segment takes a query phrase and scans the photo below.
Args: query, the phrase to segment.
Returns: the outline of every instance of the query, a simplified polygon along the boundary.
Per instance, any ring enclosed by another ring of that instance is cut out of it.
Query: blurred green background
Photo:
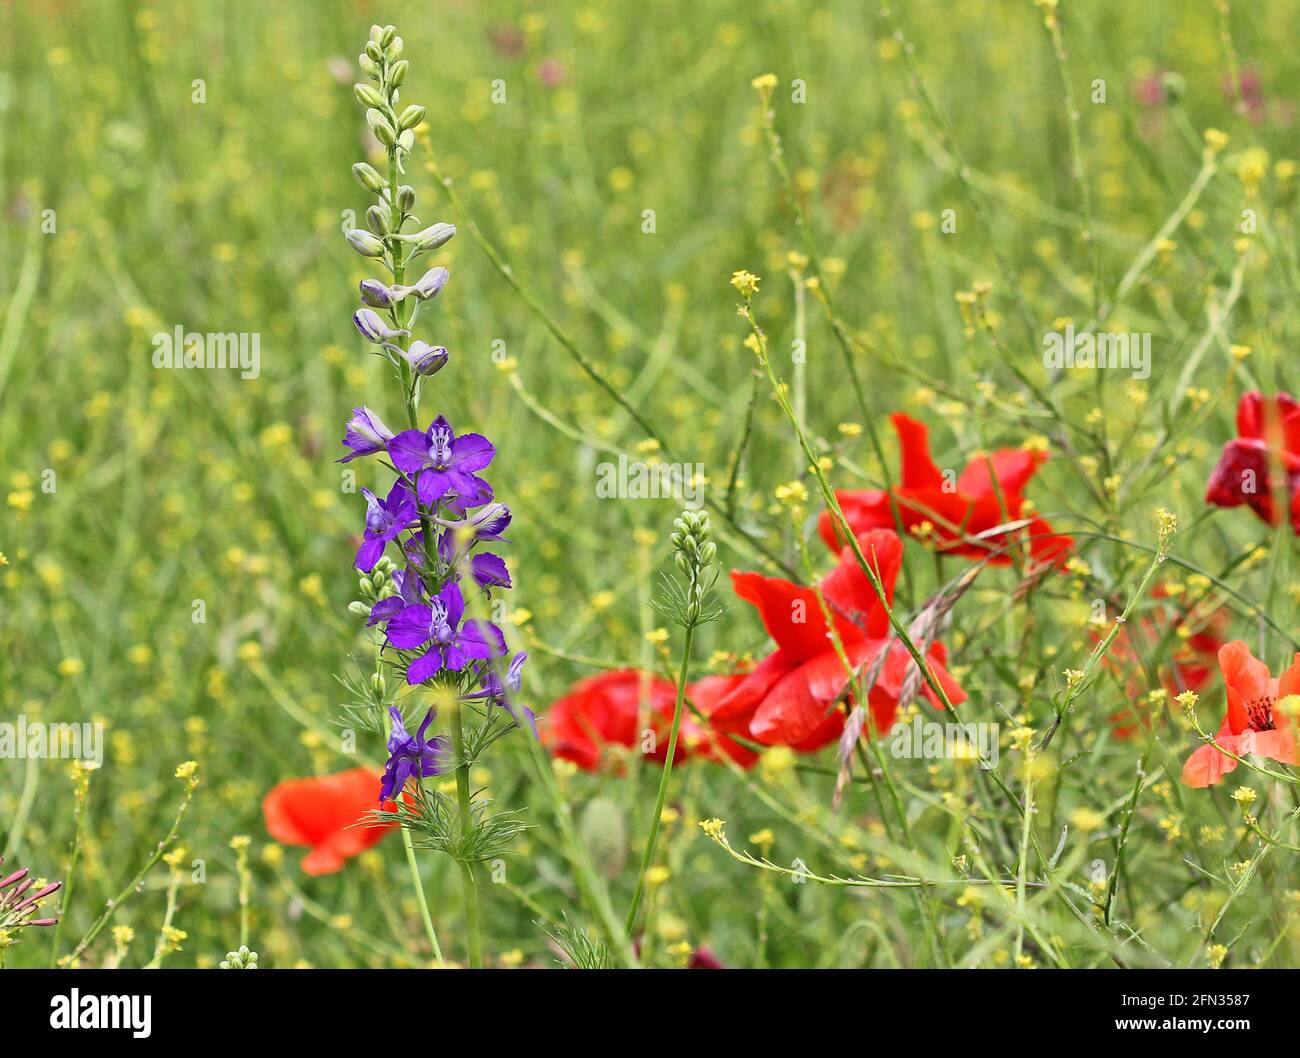
[[[897,407],[929,419],[940,466],[1027,436],[1008,356],[1037,378],[1041,358],[1014,321],[1017,294],[1040,327],[1091,314],[1091,269],[1058,69],[1039,9],[1029,2],[899,2],[896,14],[988,216],[974,213],[934,120],[874,4],[789,2],[538,5],[4,0],[0,5],[0,550],[0,717],[106,723],[105,766],[91,776],[77,878],[62,942],[66,951],[167,830],[180,794],[176,764],[197,759],[203,779],[180,839],[208,881],[181,887],[175,924],[189,935],[167,965],[212,966],[239,937],[232,836],[253,837],[253,937],[266,965],[392,965],[419,960],[410,888],[396,838],[333,878],[303,879],[294,850],[265,854],[260,798],[279,779],[346,768],[327,727],[341,694],[332,677],[364,642],[344,608],[356,594],[351,552],[364,510],[334,465],[348,409],[363,402],[400,423],[391,380],[348,321],[365,268],[340,237],[346,214],[368,204],[348,168],[374,151],[352,91],[356,56],[372,21],[397,23],[412,66],[402,97],[430,108],[411,171],[421,219],[463,225],[437,261],[453,273],[421,336],[450,347],[453,362],[428,388],[423,408],[494,439],[497,496],[513,505],[514,640],[534,650],[527,690],[539,711],[588,669],[572,657],[658,666],[650,596],[676,505],[597,500],[593,441],[636,454],[643,435],[579,370],[493,268],[424,168],[432,152],[484,233],[580,348],[720,489],[750,404],[752,363],[727,277],[742,267],[765,276],[757,307],[778,351],[805,336],[808,423],[836,460],[837,485],[880,483],[863,423],[826,320],[812,298],[796,299],[786,254],[803,248],[792,208],[768,160],[751,78],[776,73],[775,120],[841,313],[850,328],[934,381],[930,387],[864,355],[859,364],[877,426]],[[1051,464],[1030,493],[1067,530],[1098,523],[1149,540],[1157,501],[1193,520],[1218,445],[1229,436],[1236,389],[1286,386],[1296,336],[1295,121],[1300,6],[1279,0],[1234,5],[1228,56],[1217,4],[1066,4],[1061,13],[1107,292],[1183,198],[1198,173],[1206,126],[1231,134],[1223,165],[1113,325],[1155,333],[1157,365],[1144,396],[1124,381],[1066,378],[1059,389],[1079,424],[1101,406],[1114,426],[1100,478],[1145,463],[1211,305],[1232,285],[1234,227],[1249,199],[1263,212],[1259,256],[1225,334],[1200,357],[1167,452],[1174,471],[1146,476],[1111,509],[1093,511],[1067,468]],[[738,838],[776,826],[776,857],[843,873],[891,864],[869,794],[832,819],[826,778],[776,757],[743,781],[713,765],[684,769],[666,849],[674,877],[657,899],[658,960],[672,943],[706,944],[732,964],[752,963],[759,877],[703,840],[692,821],[721,815]],[[907,899],[776,882],[769,960],[781,966],[924,962]],[[488,950],[507,963],[553,963],[530,900],[556,916],[572,906],[571,885],[517,748],[504,743],[491,772],[493,795],[537,824],[487,911]],[[1006,653],[960,659],[981,718],[997,698],[1051,714],[1035,687],[1091,649],[1065,590],[1032,621],[1009,607]],[[77,803],[65,761],[0,761],[0,845],[41,876],[64,875]],[[780,554],[795,557],[788,519],[773,513],[773,487],[803,474],[805,465],[764,387],[741,474],[740,519]],[[1192,952],[1195,884],[1161,823],[1180,803],[1141,819],[1153,895],[1134,914],[1162,950]],[[261,377],[152,368],[153,335],[185,330],[260,333]],[[1109,743],[1102,724],[1066,750],[1091,754],[1059,796],[1103,806],[1130,788],[1133,750]],[[595,795],[613,802],[635,841],[654,783],[645,773],[630,779],[562,775],[577,813]],[[1217,569],[1268,531],[1239,511],[1190,538],[1197,560]],[[125,963],[147,962],[165,910],[165,867],[114,921],[136,929]],[[984,279],[1010,354],[967,334],[954,293]],[[695,656],[765,650],[759,622],[744,608],[708,630]],[[457,949],[454,871],[432,855],[424,860],[445,945]],[[957,613],[967,628],[1002,610],[1011,582],[994,573]],[[1289,622],[1292,598],[1259,563],[1243,585]],[[50,932],[28,931],[9,963],[46,965]],[[830,837],[822,848],[774,815],[758,790]],[[912,607],[937,574],[909,545]],[[1118,586],[1132,561],[1119,549],[1088,556]],[[1224,91],[1234,62],[1255,88],[1241,108]],[[907,781],[940,798],[945,782],[916,761]],[[724,563],[753,569],[753,555],[726,545]],[[84,961],[102,965],[114,948],[106,933]],[[940,231],[943,209],[957,209],[957,234]],[[1229,356],[1228,341],[1253,348],[1243,365]],[[612,882],[625,895],[633,867]]]

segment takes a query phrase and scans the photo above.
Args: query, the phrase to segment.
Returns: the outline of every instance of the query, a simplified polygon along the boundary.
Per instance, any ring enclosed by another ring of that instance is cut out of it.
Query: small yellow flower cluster
[[[744,269],[734,272],[729,283],[747,300],[751,299],[757,292],[762,278]]]

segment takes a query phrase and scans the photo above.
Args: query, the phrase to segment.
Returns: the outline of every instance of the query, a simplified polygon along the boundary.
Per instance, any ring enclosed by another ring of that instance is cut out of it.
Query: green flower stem
[[[431,944],[437,966],[441,968],[446,965],[432,920],[429,907],[420,874],[409,829],[402,827],[402,839],[426,934]]]
[[[689,668],[694,625],[687,625],[677,688],[677,694],[666,757],[664,762],[655,806],[636,885],[627,917],[625,927],[626,935],[631,936],[644,889],[647,872],[653,859],[675,753],[684,706],[686,682]]]
[[[468,949],[470,968],[483,968],[478,886],[476,874],[470,861],[457,857],[462,876]],[[462,839],[468,840],[473,831],[472,809],[469,786],[469,763],[462,763],[455,770],[455,781]],[[459,757],[463,743],[461,708],[454,710],[453,733],[457,756]]]

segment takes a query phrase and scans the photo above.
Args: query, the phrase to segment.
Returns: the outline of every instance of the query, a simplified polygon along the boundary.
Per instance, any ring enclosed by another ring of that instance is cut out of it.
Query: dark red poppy
[[[1300,403],[1285,392],[1268,399],[1253,390],[1241,396],[1237,411],[1237,437],[1225,444],[1219,462],[1211,473],[1206,494],[1206,503],[1226,508],[1247,505],[1265,522],[1273,526],[1278,524],[1280,514],[1275,505],[1275,494],[1285,491],[1293,532],[1300,534]]]
[[[849,675],[830,637],[830,630],[814,589],[756,573],[733,571],[734,591],[755,607],[778,648],[742,679],[713,709],[710,719],[716,727],[737,732],[765,745],[786,745],[804,751],[816,750],[837,738],[843,727],[843,713],[835,707],[848,685]],[[844,547],[838,565],[820,583],[821,593],[830,611],[835,632],[853,669],[865,672],[887,648],[883,669],[867,697],[877,731],[886,731],[892,724],[911,659],[901,642],[888,640],[889,617],[851,550]],[[902,560],[902,543],[892,531],[874,529],[857,537],[863,554],[873,566],[890,601]],[[946,650],[936,642],[927,656],[932,672],[955,704],[965,700],[965,694],[945,670]],[[940,702],[929,687],[923,684],[924,692],[936,706]]]
[[[666,679],[634,669],[621,669],[597,674],[579,681],[566,695],[553,703],[539,722],[539,736],[555,756],[571,761],[583,770],[594,771],[600,766],[608,747],[639,748],[643,743],[645,722],[654,735],[648,757],[661,762],[665,759],[676,695],[675,686]],[[685,756],[686,744],[681,735],[673,763],[680,763]],[[643,702],[648,712],[643,717]]]
[[[1277,705],[1285,698],[1300,694],[1300,652],[1294,656],[1291,666],[1278,678],[1273,678],[1267,665],[1254,657],[1246,643],[1238,640],[1225,645],[1219,652],[1219,663],[1224,679],[1228,711],[1214,741],[1238,757],[1256,755],[1291,765],[1298,764],[1295,719]],[[1237,761],[1207,743],[1194,751],[1185,763],[1181,780],[1189,786],[1201,788],[1214,784],[1237,767]]]
[[[890,490],[837,491],[836,495],[850,527],[856,535],[871,529],[896,529],[891,497],[896,505],[902,526],[909,535],[918,535],[918,527],[926,526],[925,536],[943,553],[978,559],[989,558],[993,564],[1010,564],[1015,549],[1009,546],[1018,540],[1026,540],[1034,565],[1060,564],[1073,544],[1072,537],[1054,533],[1046,521],[1036,516],[1023,528],[973,540],[976,535],[1022,518],[1024,487],[1046,457],[1044,453],[1007,448],[970,461],[958,476],[946,478],[931,458],[926,425],[899,412],[890,417],[901,444],[901,475],[899,484]],[[826,545],[837,552],[843,544],[829,512],[823,512],[818,529]]]
[[[310,850],[301,863],[303,871],[311,875],[331,874],[341,869],[348,859],[375,845],[394,824],[374,825],[370,824],[370,813],[379,804],[380,776],[366,768],[356,768],[316,778],[291,779],[278,784],[264,798],[263,809],[266,826],[271,837],[284,844],[309,846]],[[389,801],[382,807],[391,812],[395,806]]]

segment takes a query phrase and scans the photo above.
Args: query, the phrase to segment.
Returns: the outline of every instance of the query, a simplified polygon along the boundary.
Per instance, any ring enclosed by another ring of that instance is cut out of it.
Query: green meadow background
[[[754,427],[738,474],[737,521],[775,553],[798,563],[798,531],[822,570],[824,548],[778,507],[773,490],[808,471],[748,348],[728,277],[742,267],[764,276],[756,303],[779,374],[793,378],[792,343],[806,343],[798,392],[839,487],[878,487],[883,475],[866,427],[878,429],[891,470],[898,458],[886,415],[899,408],[930,422],[938,465],[961,467],[971,452],[1066,432],[1028,494],[1062,530],[1079,533],[1080,564],[1021,601],[1010,571],[985,572],[957,606],[945,636],[970,699],[964,718],[1046,728],[1065,668],[1081,669],[1091,648],[1090,599],[1127,600],[1147,565],[1158,504],[1180,516],[1174,553],[1204,572],[1232,630],[1276,666],[1294,649],[1293,542],[1240,510],[1207,515],[1200,497],[1242,390],[1295,388],[1298,6],[1289,0],[1069,3],[1059,10],[1088,204],[1076,179],[1062,68],[1034,3],[925,0],[894,5],[903,45],[874,2],[582,4],[0,0],[0,719],[104,723],[104,766],[78,779],[64,760],[0,760],[0,842],[10,866],[61,879],[81,833],[57,954],[67,953],[166,835],[185,791],[174,770],[194,759],[201,779],[180,829],[178,868],[160,862],[111,920],[134,933],[99,936],[80,965],[212,967],[241,939],[236,837],[248,836],[247,936],[266,967],[427,964],[407,867],[395,835],[333,877],[309,878],[264,833],[261,798],[278,781],[372,762],[338,752],[336,673],[367,646],[346,606],[357,594],[351,562],[364,504],[340,488],[339,438],[355,404],[401,422],[390,377],[349,323],[364,265],[341,239],[346,214],[369,204],[348,169],[374,152],[351,86],[370,23],[397,23],[412,67],[402,97],[430,110],[410,172],[421,219],[462,225],[438,259],[453,274],[421,335],[452,350],[422,407],[494,439],[496,494],[512,506],[512,642],[531,651],[526,697],[539,712],[596,665],[673,666],[680,643],[650,606],[677,506],[672,500],[598,500],[596,465],[618,452],[650,456],[635,422],[590,381],[482,251],[425,166],[432,156],[503,263],[588,359],[722,494],[752,399]],[[1176,779],[1195,736],[1171,709],[1154,738],[1115,739],[1107,719],[1150,691],[1174,644],[1162,637],[1139,668],[1099,682],[1039,766],[1037,836],[1050,852],[1072,817],[1061,863],[1074,891],[1033,892],[1020,915],[1078,965],[1206,965],[1213,941],[1226,965],[1293,964],[1299,944],[1300,869],[1284,849],[1255,865],[1248,888],[1232,866],[1255,854],[1230,790],[1188,791]],[[675,774],[644,959],[674,966],[699,945],[734,966],[917,966],[937,961],[911,894],[801,884],[732,860],[694,824],[719,816],[734,843],[823,874],[951,873],[954,832],[963,816],[1020,831],[1012,806],[993,821],[968,763],[893,761],[915,846],[887,835],[869,783],[831,812],[834,750],[804,760],[774,751],[746,775],[694,761]],[[477,779],[533,824],[484,909],[490,964],[555,966],[544,924],[589,926],[523,745],[502,741]],[[1047,419],[1021,378],[1043,385],[1041,333],[1092,316],[1095,277],[1106,300],[1149,245],[1153,251],[1108,326],[1153,333],[1152,377],[1069,372],[1053,386],[1066,421]],[[657,774],[634,766],[625,776],[556,773],[621,910],[630,895]],[[952,965],[1013,966],[1016,919],[995,896],[954,889],[935,899],[944,957]],[[793,278],[788,253],[807,249],[789,193],[769,159],[752,78],[769,72],[785,161],[865,386],[864,417],[825,312]],[[176,329],[260,334],[260,375],[153,369],[153,335]],[[768,651],[761,625],[723,580],[729,616],[701,633],[694,674]],[[1142,755],[1149,754],[1113,923],[1097,926],[1086,897],[1112,851]],[[420,857],[444,949],[463,959],[457,872],[443,856]],[[962,568],[909,542],[902,613]],[[1206,127],[1230,139],[1168,242],[1152,243],[1201,173]],[[8,966],[46,966],[54,931],[31,929],[5,952]],[[1272,827],[1294,796],[1243,771]],[[953,295],[986,281],[991,342]],[[761,568],[730,532],[720,550],[725,568]],[[1202,696],[1202,724],[1217,730],[1223,694],[1216,676]],[[1242,107],[1225,92],[1235,68],[1257,87]],[[1009,746],[1000,766],[1016,790],[1023,770]],[[175,951],[158,941],[165,924],[186,934]],[[1245,208],[1257,210],[1257,233],[1239,232]],[[372,488],[386,472],[354,463]]]

